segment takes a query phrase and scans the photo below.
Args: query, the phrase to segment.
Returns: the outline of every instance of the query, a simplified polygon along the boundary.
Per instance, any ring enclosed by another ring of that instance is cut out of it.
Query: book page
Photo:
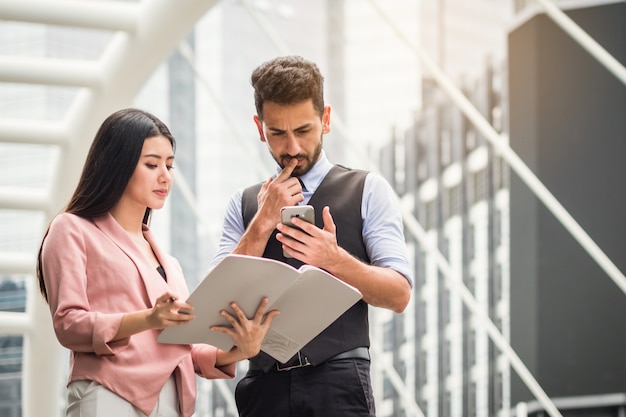
[[[192,293],[188,300],[194,307],[195,319],[184,325],[166,328],[162,331],[157,340],[163,343],[189,344],[194,343],[207,343],[226,351],[232,348],[233,342],[230,337],[222,333],[209,330],[211,325],[231,325],[218,314],[222,308],[232,312],[229,303],[235,300],[249,318],[253,316],[263,296],[267,296],[269,300],[267,311],[278,309],[281,313],[273,319],[271,328],[262,345],[262,350],[283,363],[322,331],[362,297],[359,291],[320,269],[310,266],[303,266],[300,271],[283,262],[263,258],[238,255],[228,255],[211,271]]]
[[[316,268],[305,270],[297,281],[279,297],[272,307],[284,312],[289,312],[289,316],[281,314],[274,318],[272,325],[274,331],[289,338],[302,347],[320,333],[362,297],[359,291],[329,274]],[[299,348],[291,351],[288,360]],[[275,357],[273,352],[263,349],[269,354]]]
[[[261,346],[261,350],[269,354],[277,360],[283,363],[288,361],[302,346],[302,345],[282,334],[276,331],[272,327],[268,332]]]
[[[267,259],[237,255],[229,255],[211,270],[190,296],[187,301],[194,306],[195,319],[184,325],[166,328],[162,331],[157,340],[163,343],[175,343],[179,344],[196,343],[205,343],[213,345],[223,350],[230,350],[233,345],[232,339],[223,333],[212,331],[208,328],[213,325],[223,325],[230,326],[230,323],[219,314],[221,308],[231,312],[230,303],[235,300],[248,317],[252,318],[263,296],[267,296],[269,300],[268,307],[291,285],[298,276],[298,272],[290,266],[281,262]]]

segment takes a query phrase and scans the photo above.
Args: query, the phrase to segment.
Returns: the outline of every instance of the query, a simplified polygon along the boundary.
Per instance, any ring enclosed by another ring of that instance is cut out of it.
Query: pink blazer
[[[235,371],[235,364],[216,369],[216,348],[208,345],[175,345],[161,344],[156,341],[159,330],[145,331],[115,342],[110,341],[117,332],[124,313],[152,307],[155,300],[166,291],[172,290],[184,299],[189,295],[181,268],[176,259],[161,251],[148,228],[144,226],[144,233],[166,273],[167,283],[143,255],[131,239],[110,214],[91,220],[64,212],[53,220],[43,247],[43,269],[55,333],[60,343],[71,351],[69,383],[78,380],[91,380],[96,381],[127,400],[147,415],[153,410],[164,382],[174,373],[176,381],[182,417],[193,415],[196,395],[195,373],[207,378],[233,378]]]

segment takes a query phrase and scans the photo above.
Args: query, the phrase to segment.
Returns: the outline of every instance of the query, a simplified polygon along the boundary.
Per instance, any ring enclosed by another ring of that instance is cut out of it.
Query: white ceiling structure
[[[52,186],[43,192],[4,187],[0,189],[0,210],[22,210],[43,212],[47,222],[66,202],[75,184],[93,135],[104,118],[117,109],[130,106],[146,80],[190,31],[199,20],[218,0],[143,0],[138,2],[54,0],[0,0],[0,20],[22,22],[45,26],[59,26],[112,32],[111,40],[96,60],[48,58],[0,55],[0,83],[79,88],[69,107],[60,120],[13,119],[0,117],[0,143],[49,145],[60,149],[60,155],[53,171]],[[48,308],[40,296],[33,278],[27,287],[26,313],[0,312],[0,334],[22,334],[24,342],[22,373],[22,416],[37,417],[51,415],[51,410],[61,410],[63,399],[61,382],[63,365],[57,358],[61,357],[59,345],[52,330]],[[33,274],[36,254],[21,254],[0,252],[0,274]]]

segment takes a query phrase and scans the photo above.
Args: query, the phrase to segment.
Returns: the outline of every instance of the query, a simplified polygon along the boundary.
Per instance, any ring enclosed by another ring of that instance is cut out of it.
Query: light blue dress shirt
[[[410,284],[413,285],[413,269],[408,259],[407,247],[405,242],[401,211],[397,196],[387,181],[380,175],[371,172],[367,174],[364,186],[361,210],[363,221],[363,240],[372,265],[391,268],[406,277]],[[234,249],[245,231],[242,214],[242,198],[243,188],[233,194],[227,206],[219,248],[210,265],[210,269]],[[333,166],[327,158],[325,152],[322,152],[321,158],[308,173],[300,177],[306,190],[302,192],[305,200],[299,204],[307,204],[311,197],[327,174]],[[278,167],[277,174],[281,171]]]

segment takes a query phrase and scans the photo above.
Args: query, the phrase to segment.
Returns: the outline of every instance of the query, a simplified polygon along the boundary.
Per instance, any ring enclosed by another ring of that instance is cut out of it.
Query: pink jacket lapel
[[[170,289],[167,284],[161,277],[156,269],[152,267],[151,263],[144,255],[126,232],[116,221],[110,213],[94,220],[95,225],[117,246],[123,251],[136,266],[140,276],[141,276],[152,306],[157,298]],[[155,250],[155,253],[160,262],[164,262],[160,255],[160,250]],[[154,242],[149,240],[150,244],[154,247]],[[163,266],[166,271],[171,268]]]

